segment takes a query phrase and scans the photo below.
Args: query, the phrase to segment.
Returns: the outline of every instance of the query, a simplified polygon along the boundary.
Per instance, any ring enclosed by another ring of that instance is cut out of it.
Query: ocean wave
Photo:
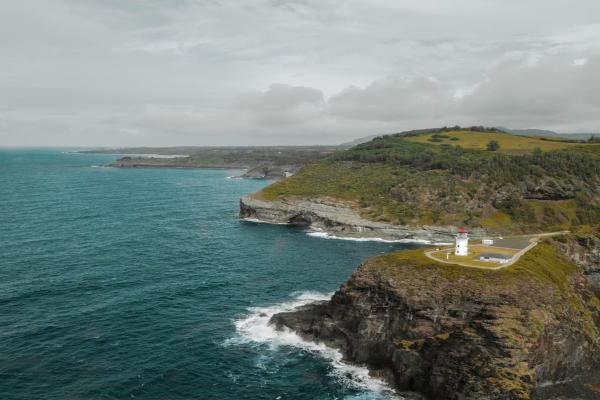
[[[369,241],[388,243],[406,243],[427,244],[431,244],[431,242],[427,240],[423,239],[387,239],[376,237],[352,237],[338,236],[332,235],[326,232],[320,231],[306,231],[309,236],[327,239],[343,240],[361,242],[371,242]]]
[[[275,350],[280,346],[292,346],[318,355],[328,361],[332,367],[330,376],[346,386],[370,393],[368,397],[362,397],[351,396],[347,398],[392,399],[401,399],[386,383],[379,379],[370,376],[367,368],[361,366],[349,364],[343,361],[343,356],[338,350],[316,343],[304,340],[297,334],[289,329],[277,330],[274,326],[269,324],[271,317],[278,313],[291,311],[312,302],[329,300],[332,295],[315,292],[299,292],[291,300],[269,306],[248,308],[249,314],[235,321],[235,326],[238,336],[229,340],[224,344],[229,345],[253,343],[267,345],[271,351]]]
[[[317,228],[313,228],[306,230],[307,235],[318,238],[327,239],[361,242],[397,243],[442,246],[449,246],[455,244],[448,242],[434,242],[424,239],[411,239],[407,238],[399,239],[386,239],[378,237],[361,237],[339,236],[333,235]],[[290,225],[286,223],[269,222],[260,219],[247,217],[248,218],[242,218],[243,221],[262,224],[277,225]]]
[[[175,154],[164,154],[144,153],[117,153],[118,155],[131,157],[148,158],[167,159],[184,158],[189,157],[189,155],[179,154],[181,155]]]
[[[242,220],[248,222],[264,224],[273,225],[289,225],[286,223],[277,223],[264,221],[257,218],[251,218],[247,217],[249,218],[242,218]]]

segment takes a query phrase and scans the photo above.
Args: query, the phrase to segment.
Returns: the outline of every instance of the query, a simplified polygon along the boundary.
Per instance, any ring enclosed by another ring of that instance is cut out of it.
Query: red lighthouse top
[[[462,233],[467,233],[467,232],[464,227],[460,227],[458,230],[458,233],[464,234]]]

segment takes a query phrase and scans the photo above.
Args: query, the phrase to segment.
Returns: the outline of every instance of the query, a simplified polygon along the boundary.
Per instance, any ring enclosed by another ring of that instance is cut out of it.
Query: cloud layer
[[[283,0],[216,1],[168,0],[138,1],[62,0],[24,0],[0,4],[0,145],[201,145],[337,143],[361,136],[441,125],[476,124],[547,128],[562,131],[600,131],[600,2],[583,0],[574,8],[571,2],[466,0],[375,1]]]

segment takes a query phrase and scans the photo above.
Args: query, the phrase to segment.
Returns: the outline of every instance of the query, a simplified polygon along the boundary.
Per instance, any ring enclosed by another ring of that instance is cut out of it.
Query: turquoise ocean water
[[[272,313],[330,295],[363,259],[383,252],[410,247],[411,245],[333,240],[309,236],[304,230],[239,221],[237,217],[239,196],[261,189],[268,182],[227,178],[237,171],[160,169],[114,169],[100,166],[117,157],[109,155],[72,154],[56,150],[5,150],[0,150],[0,399],[378,399],[392,397],[386,386],[368,377],[365,369],[344,364],[336,352],[303,342],[291,333],[277,333],[266,324]]]

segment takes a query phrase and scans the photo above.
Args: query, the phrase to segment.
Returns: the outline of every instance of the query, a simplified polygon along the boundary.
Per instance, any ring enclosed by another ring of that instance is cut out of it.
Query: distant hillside
[[[590,138],[595,133],[558,133],[550,130],[536,129],[518,129],[502,127],[498,127],[500,130],[517,135],[530,136],[555,138],[560,138],[578,140],[586,140]],[[596,136],[600,136],[599,134],[595,134]]]
[[[600,137],[600,133],[558,133],[554,131],[541,129],[522,129],[508,128],[499,126],[495,128],[501,131],[516,135],[541,137],[569,139],[576,140],[586,140],[593,136]],[[369,141],[380,135],[372,135],[364,137],[358,138],[348,142],[342,143],[339,147],[349,148]]]
[[[367,142],[381,135],[372,135],[368,136],[355,139],[351,141],[340,144],[340,147],[344,148],[348,148],[353,147],[359,144]]]
[[[296,172],[302,166],[307,163],[319,160],[331,155],[338,147],[330,146],[249,146],[247,147],[201,147],[131,148],[91,150],[85,152],[98,153],[124,154],[124,156],[110,164],[112,167],[127,168],[153,167],[160,168],[211,168],[248,169],[243,177],[256,178],[279,178]]]
[[[268,201],[304,199],[315,201],[339,202],[350,206],[366,219],[400,225],[464,225],[493,232],[527,232],[565,229],[584,224],[600,224],[600,144],[574,142],[565,140],[518,136],[504,132],[496,128],[460,128],[455,127],[406,132],[378,137],[347,150],[338,152],[323,160],[307,165],[295,176],[276,183],[255,194],[255,198]],[[491,141],[499,147],[494,152],[487,149]]]

